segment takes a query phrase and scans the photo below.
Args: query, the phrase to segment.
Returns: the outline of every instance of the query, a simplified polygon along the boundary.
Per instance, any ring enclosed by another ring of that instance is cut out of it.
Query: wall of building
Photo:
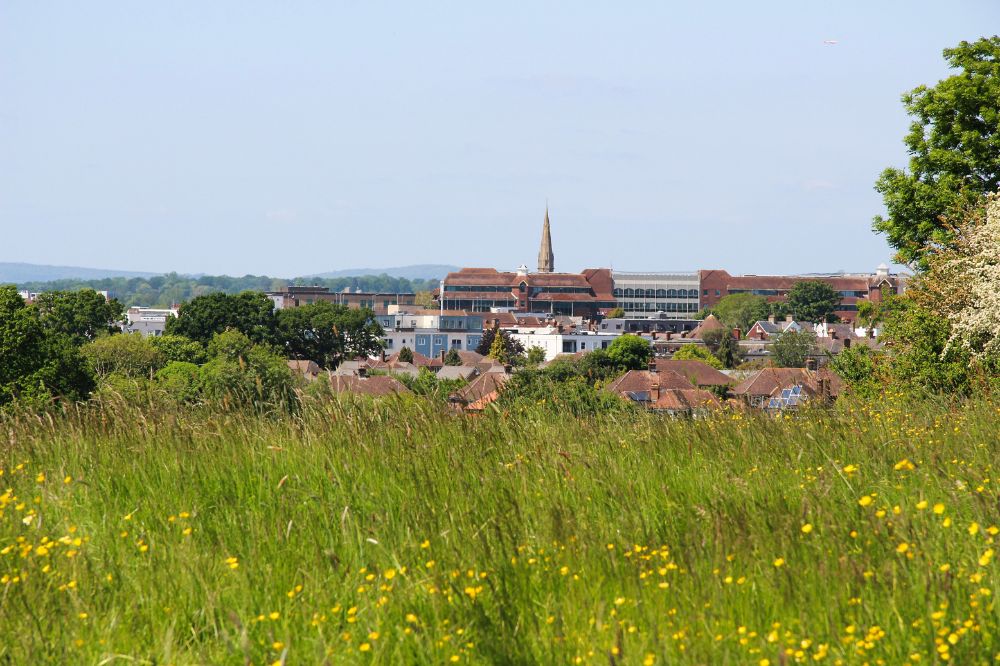
[[[614,271],[614,289],[613,294],[619,307],[623,308],[627,317],[636,317],[649,316],[657,312],[663,312],[666,317],[681,319],[691,318],[700,308],[700,281],[698,272],[649,272],[643,273]]]

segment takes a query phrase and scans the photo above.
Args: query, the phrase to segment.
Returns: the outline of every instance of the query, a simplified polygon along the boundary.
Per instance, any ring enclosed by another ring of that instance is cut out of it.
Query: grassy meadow
[[[516,416],[456,417],[416,400],[344,401],[307,404],[294,416],[262,416],[197,408],[105,404],[58,415],[12,414],[0,418],[0,663],[129,664],[575,663],[594,664],[975,664],[992,662],[1000,651],[995,548],[1000,522],[996,473],[1000,411],[985,401],[955,408],[923,403],[870,410],[847,405],[786,420],[727,413],[702,422],[617,414],[583,420],[557,414],[548,406]]]

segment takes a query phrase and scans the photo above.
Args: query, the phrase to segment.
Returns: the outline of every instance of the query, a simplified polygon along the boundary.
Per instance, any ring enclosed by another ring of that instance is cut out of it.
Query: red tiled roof
[[[467,405],[479,400],[493,392],[499,392],[508,380],[508,374],[500,372],[485,372],[479,376],[467,385],[452,395],[453,400]]]
[[[627,392],[638,392],[651,391],[654,385],[658,383],[661,391],[665,389],[693,389],[692,383],[684,377],[671,371],[659,372],[651,372],[643,370],[631,370],[626,373],[607,386],[607,390],[617,394],[622,395]]]
[[[784,389],[797,385],[803,386],[811,394],[819,394],[819,380],[824,379],[829,381],[830,396],[836,397],[842,391],[843,383],[839,376],[825,368],[814,372],[801,368],[764,368],[736,386],[732,390],[734,395],[749,396],[770,396]]]
[[[688,388],[690,389],[675,389],[661,390],[659,399],[654,403],[650,404],[649,408],[654,410],[675,411],[688,411],[696,409],[713,408],[719,408],[721,404],[716,396],[710,392],[702,389]]]
[[[393,377],[389,376],[360,377],[352,375],[330,375],[329,379],[331,389],[336,393],[348,392],[352,393],[376,396],[382,396],[394,394],[411,393],[403,384]]]
[[[663,371],[672,371],[688,379],[697,386],[725,386],[733,383],[732,378],[703,362],[696,360],[657,359],[655,363],[658,370]]]

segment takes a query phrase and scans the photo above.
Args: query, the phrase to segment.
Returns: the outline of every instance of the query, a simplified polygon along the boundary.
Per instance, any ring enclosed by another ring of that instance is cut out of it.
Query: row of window
[[[693,313],[699,310],[698,303],[653,302],[635,302],[623,301],[618,304],[627,312],[689,312]]]
[[[614,296],[620,298],[698,298],[698,289],[649,289],[615,288],[613,292]]]

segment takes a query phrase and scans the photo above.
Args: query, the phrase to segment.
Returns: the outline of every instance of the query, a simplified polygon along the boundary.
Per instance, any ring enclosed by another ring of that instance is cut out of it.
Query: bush
[[[676,360],[696,360],[704,363],[714,368],[721,370],[724,366],[722,362],[705,347],[691,344],[682,347],[671,357]]]
[[[98,377],[103,378],[113,374],[131,378],[150,378],[154,372],[164,365],[164,357],[154,344],[139,333],[108,336],[99,338],[83,346],[81,350]]]

